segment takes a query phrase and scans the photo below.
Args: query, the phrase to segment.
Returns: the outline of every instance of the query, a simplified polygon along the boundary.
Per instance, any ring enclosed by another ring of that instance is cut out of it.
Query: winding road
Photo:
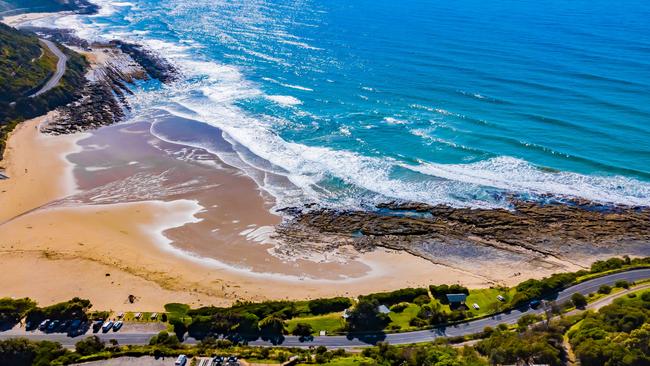
[[[330,336],[318,336],[309,341],[305,341],[295,336],[287,336],[277,345],[285,347],[296,347],[325,346],[331,348],[339,348],[367,346],[383,341],[393,344],[405,344],[429,342],[441,337],[449,337],[462,336],[481,332],[486,327],[495,327],[502,323],[513,324],[522,316],[528,314],[540,314],[545,310],[540,306],[538,309],[528,309],[514,310],[489,317],[445,327],[409,332],[372,335],[366,337]],[[560,292],[551,300],[561,303],[567,301],[575,293],[580,293],[584,295],[595,292],[601,285],[611,285],[620,280],[634,282],[650,278],[650,268],[646,269],[638,269],[609,275],[589,280],[570,287]],[[0,333],[0,339],[23,337],[36,341],[41,340],[57,341],[66,347],[72,347],[83,335],[75,338],[71,338],[64,334],[45,334],[38,332],[28,332],[14,333],[10,332]],[[99,337],[106,341],[114,338],[120,345],[139,345],[148,344],[149,340],[155,333],[131,333],[125,331],[116,333],[98,334]],[[248,343],[251,345],[268,346],[275,345],[268,341],[259,339]],[[188,337],[183,343],[194,344],[198,341]],[[612,301],[614,296],[607,300]]]
[[[39,40],[48,47],[48,48],[58,59],[55,72],[52,76],[40,90],[33,94],[28,97],[32,98],[36,97],[52,89],[57,86],[65,72],[66,69],[67,57],[54,43],[48,40],[44,39]]]

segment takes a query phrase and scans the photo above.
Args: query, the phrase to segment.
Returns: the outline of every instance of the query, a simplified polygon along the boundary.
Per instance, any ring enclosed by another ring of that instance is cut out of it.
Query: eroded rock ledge
[[[54,134],[70,134],[97,128],[119,122],[125,117],[125,112],[130,109],[126,96],[132,94],[131,85],[137,80],[157,79],[164,83],[174,82],[178,76],[178,70],[168,62],[140,45],[118,41],[112,41],[108,43],[91,43],[76,36],[73,31],[65,29],[30,28],[30,30],[42,36],[64,44],[86,55],[92,65],[86,75],[87,81],[83,88],[78,91],[75,101],[57,109],[57,117],[42,128],[42,132]]]
[[[328,209],[290,208],[283,210],[290,218],[277,228],[277,236],[291,246],[304,246],[307,242],[323,251],[330,251],[346,245],[351,245],[363,252],[379,247],[406,251],[434,262],[470,270],[491,261],[495,263],[531,263],[547,268],[564,266],[568,263],[588,263],[590,258],[612,254],[650,254],[650,207],[603,206],[592,202],[574,200],[546,203],[513,199],[511,201],[512,210],[455,208],[442,205],[437,206],[415,203],[388,203],[380,205],[373,211],[340,211]]]

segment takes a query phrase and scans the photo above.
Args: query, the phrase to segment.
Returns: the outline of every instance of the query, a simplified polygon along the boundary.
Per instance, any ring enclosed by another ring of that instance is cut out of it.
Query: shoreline
[[[135,121],[114,125],[120,119],[89,126],[70,113],[66,122],[48,131],[64,135],[44,135],[37,128],[50,115],[23,122],[11,135],[5,161],[10,179],[0,182],[0,256],[8,269],[0,275],[0,282],[8,293],[0,296],[30,296],[44,305],[76,296],[88,297],[98,309],[160,311],[165,303],[184,302],[193,306],[230,304],[237,300],[298,299],[357,295],[408,287],[442,283],[481,287],[497,284],[513,285],[527,278],[539,278],[560,271],[575,270],[599,257],[609,257],[612,253],[595,251],[573,259],[569,248],[560,247],[556,252],[499,240],[466,229],[450,220],[448,237],[437,223],[403,216],[384,216],[373,213],[313,211],[297,215],[289,230],[281,218],[268,212],[272,204],[252,178],[210,152],[157,137],[151,130],[152,122]],[[95,66],[121,73],[128,59],[100,47],[84,52]],[[171,134],[198,133],[205,130],[156,111],[149,117],[163,120]],[[390,207],[397,211],[441,210],[445,208]],[[473,210],[459,222],[483,218]],[[423,229],[442,231],[432,238],[423,235]],[[89,132],[66,135],[90,127],[100,127]],[[125,74],[142,74],[142,68],[135,67]],[[131,294],[138,299],[133,305],[124,301]],[[507,218],[515,228],[518,219]],[[479,220],[475,227],[487,226]],[[456,209],[449,216],[464,212]],[[51,17],[66,15],[52,12]]]

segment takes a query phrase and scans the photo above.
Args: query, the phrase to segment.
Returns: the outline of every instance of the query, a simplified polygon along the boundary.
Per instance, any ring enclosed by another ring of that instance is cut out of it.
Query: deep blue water
[[[158,108],[214,126],[195,142],[209,148],[211,138],[223,133],[239,155],[222,157],[257,177],[258,183],[287,204],[310,201],[354,205],[396,199],[475,206],[500,206],[504,191],[531,196],[546,193],[628,204],[650,205],[650,2],[642,0],[509,0],[505,1],[363,0],[295,1],[134,0],[127,2],[102,1],[103,11],[97,16],[61,19],[62,25],[74,25],[83,36],[98,38],[124,38],[144,43],[183,69],[184,80],[165,88],[150,82],[137,93],[133,118],[142,118]]]

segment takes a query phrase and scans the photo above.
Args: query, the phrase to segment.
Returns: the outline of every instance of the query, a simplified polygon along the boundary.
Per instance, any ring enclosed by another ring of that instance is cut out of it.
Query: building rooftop
[[[447,294],[446,296],[449,302],[452,303],[463,303],[466,301],[467,295],[463,293],[458,293],[460,294]]]

